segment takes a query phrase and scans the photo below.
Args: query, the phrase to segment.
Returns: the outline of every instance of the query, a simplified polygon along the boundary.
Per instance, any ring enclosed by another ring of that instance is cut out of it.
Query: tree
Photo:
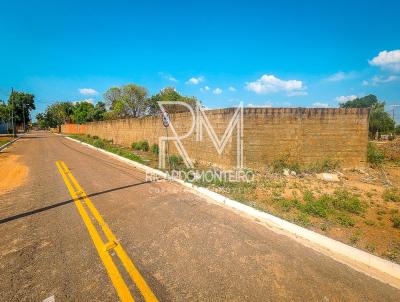
[[[71,115],[72,120],[74,123],[78,123],[80,124],[93,121],[93,119],[94,105],[88,102],[84,101],[80,102],[77,102],[74,107],[72,117]]]
[[[8,121],[10,119],[9,108],[4,102],[0,100],[0,121]]]
[[[106,104],[103,102],[99,102],[95,104],[94,111],[93,110],[92,117],[93,121],[99,121],[104,119],[104,115],[106,112]]]
[[[163,89],[157,94],[148,99],[146,110],[147,115],[158,115],[161,111],[157,102],[160,101],[177,101],[184,102],[190,105],[194,108],[196,105],[197,99],[194,97],[188,97],[180,95],[173,87],[167,87]],[[173,105],[168,106],[168,113],[184,112],[187,111],[187,108],[177,105]]]
[[[30,120],[30,111],[36,109],[34,101],[34,95],[27,93],[14,91],[10,94],[8,102],[9,110],[12,112],[14,121],[14,134],[15,132],[15,126],[18,124],[22,124],[26,125]]]
[[[375,133],[379,130],[379,133],[388,133],[394,131],[395,123],[390,114],[384,111],[385,104],[384,102],[380,102],[376,96],[371,94],[364,97],[359,98],[340,104],[340,108],[370,108],[369,127],[369,131],[370,137],[374,137]]]
[[[47,127],[53,127],[51,128],[58,127],[60,131],[61,125],[71,120],[71,117],[73,113],[74,107],[72,103],[70,102],[57,102],[53,104],[49,106],[48,106],[45,112],[45,118]]]
[[[145,111],[147,100],[147,91],[144,87],[134,84],[128,84],[121,87],[113,87],[108,90],[104,95],[107,104],[113,112],[112,115],[118,118],[133,117],[138,117],[143,116]]]

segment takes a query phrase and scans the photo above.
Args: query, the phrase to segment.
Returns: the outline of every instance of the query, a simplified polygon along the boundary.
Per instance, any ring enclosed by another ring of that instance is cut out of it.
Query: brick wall
[[[244,129],[243,133],[244,147],[244,165],[253,168],[259,168],[284,155],[288,155],[294,160],[303,164],[311,164],[329,158],[339,160],[343,167],[360,167],[365,166],[368,140],[368,109],[343,109],[279,108],[244,108]],[[166,131],[162,124],[160,117],[144,117],[146,118],[126,119],[96,122],[83,125],[64,125],[61,131],[65,133],[84,133],[110,140],[117,144],[128,146],[133,142],[145,139],[151,144],[159,142],[159,136],[166,136]],[[210,163],[223,167],[234,167],[236,163],[236,130],[229,141],[223,153],[219,156],[204,129],[203,132],[203,141],[197,142],[194,134],[182,142],[192,160]],[[207,115],[217,134],[221,137],[234,113],[235,109],[227,108],[207,111]],[[178,134],[186,133],[191,124],[191,117],[189,113],[181,113],[170,116]],[[174,150],[173,143],[170,143],[170,149]]]

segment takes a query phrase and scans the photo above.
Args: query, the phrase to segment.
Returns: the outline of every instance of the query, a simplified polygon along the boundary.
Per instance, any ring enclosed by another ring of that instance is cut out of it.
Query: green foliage
[[[290,157],[287,153],[286,155],[283,155],[273,160],[272,165],[272,169],[273,171],[278,173],[282,173],[284,169],[287,169],[291,171],[296,171],[294,172],[299,173],[300,171],[300,164],[290,159]]]
[[[398,125],[396,125],[395,129],[395,133],[396,135],[400,135],[400,124]]]
[[[331,158],[326,158],[322,160],[314,163],[305,168],[306,171],[315,173],[328,172],[332,171],[338,168],[340,165],[338,160],[335,160]]]
[[[345,190],[338,190],[334,192],[333,205],[336,209],[340,210],[344,210],[351,213],[356,214],[360,214],[364,212],[365,212],[365,204],[361,203],[361,202],[358,197]]]
[[[151,148],[151,152],[154,154],[158,155],[159,153],[159,148],[158,144],[152,144]]]
[[[400,228],[400,216],[398,215],[393,215],[391,219],[394,228]]]
[[[367,156],[368,162],[373,165],[376,166],[382,164],[385,159],[384,153],[380,150],[372,143],[370,143],[372,142],[368,143]]]
[[[93,144],[95,147],[99,148],[103,148],[105,147],[105,143],[102,139],[96,138],[98,139],[94,139]]]
[[[171,168],[175,169],[176,168],[183,164],[183,160],[181,156],[173,154],[174,155],[169,156],[169,161]]]
[[[147,114],[152,115],[157,115],[161,113],[161,111],[157,103],[158,101],[162,101],[166,102],[175,101],[183,102],[188,104],[194,108],[196,104],[197,99],[194,97],[188,97],[180,95],[173,87],[167,87],[162,89],[158,94],[154,95],[148,99],[147,104]],[[178,105],[165,105],[169,113],[184,112],[189,110],[182,106]]]
[[[147,95],[148,93],[146,88],[135,84],[128,84],[121,87],[113,87],[107,90],[104,96],[105,101],[114,113],[117,118],[135,117],[139,117],[145,115],[146,109]]]
[[[392,189],[387,189],[384,191],[382,196],[385,201],[400,202],[400,190],[397,188],[390,188]]]
[[[71,118],[74,123],[78,123],[80,124],[88,122],[97,121],[102,120],[104,115],[106,111],[105,104],[102,102],[98,102],[95,106],[91,103],[83,101],[84,102],[78,102],[74,105],[73,112]]]
[[[147,140],[142,140],[144,141],[140,141],[132,143],[131,147],[135,150],[145,151],[149,151],[149,144]]]
[[[144,161],[138,156],[127,150],[114,145],[107,141],[101,139],[96,136],[91,137],[86,135],[70,135],[70,137],[84,142],[113,153],[129,159],[140,163],[144,163]]]
[[[337,223],[345,227],[353,227],[355,224],[354,220],[347,214],[342,212],[340,212],[336,215],[336,219]]]
[[[296,218],[295,217],[295,222],[302,226],[306,227],[310,225],[311,223],[309,217],[306,213],[300,212]]]
[[[331,197],[327,195],[322,195],[320,198],[316,199],[312,198],[312,199],[307,198],[307,202],[304,206],[304,211],[309,214],[313,216],[325,218],[329,216],[328,215],[332,210],[332,201],[333,201]]]
[[[0,121],[8,121],[10,118],[10,108],[2,101],[0,101]]]
[[[384,102],[380,102],[375,95],[367,95],[367,96],[359,98],[340,104],[340,108],[370,108],[369,128],[370,136],[373,137],[378,130],[380,133],[384,133],[393,132],[395,123],[389,113],[385,112],[384,108],[385,104]]]

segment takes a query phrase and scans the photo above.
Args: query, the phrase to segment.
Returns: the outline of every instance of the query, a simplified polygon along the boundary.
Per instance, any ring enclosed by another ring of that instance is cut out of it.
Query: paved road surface
[[[19,156],[30,171],[26,182],[15,191],[0,196],[0,301],[40,301],[54,294],[55,301],[118,301],[117,293],[98,254],[84,222],[75,205],[55,164],[59,160],[64,161],[87,194],[156,296],[161,301],[396,301],[400,301],[400,291],[369,277],[312,250],[282,235],[277,234],[249,219],[206,201],[188,192],[178,185],[162,182],[145,183],[145,174],[114,159],[59,136],[38,132],[27,136],[5,151]],[[142,297],[119,263],[119,268],[136,301],[142,301]],[[117,263],[116,254],[111,252],[113,259]]]

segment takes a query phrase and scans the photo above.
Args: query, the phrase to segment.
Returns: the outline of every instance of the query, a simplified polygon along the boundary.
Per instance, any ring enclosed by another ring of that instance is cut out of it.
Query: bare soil
[[[13,190],[21,185],[25,181],[28,174],[28,167],[23,164],[20,160],[19,156],[6,153],[0,153],[0,195],[4,194]]]

